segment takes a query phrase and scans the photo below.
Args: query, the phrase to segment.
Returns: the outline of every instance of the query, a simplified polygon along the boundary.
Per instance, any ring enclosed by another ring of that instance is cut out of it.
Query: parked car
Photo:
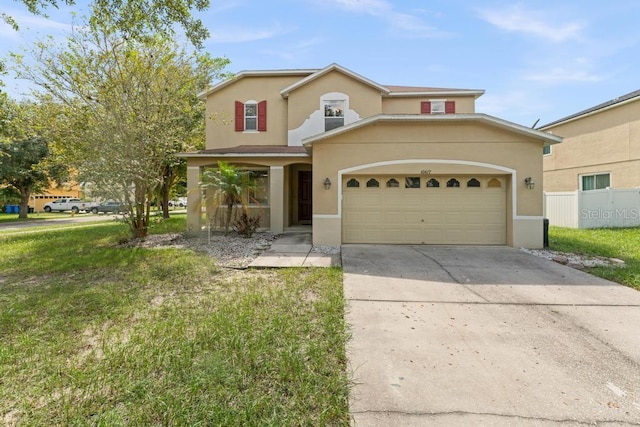
[[[80,211],[84,211],[88,212],[92,210],[92,208],[99,204],[96,202],[91,202],[83,201],[78,198],[61,198],[49,203],[44,204],[44,212],[55,212],[72,211],[73,213],[77,213]]]
[[[91,212],[95,214],[102,213],[120,213],[125,211],[124,207],[120,203],[116,201],[111,200],[101,203],[98,205],[91,208]]]
[[[187,198],[185,197],[179,197],[174,200],[170,200],[168,203],[170,208],[171,207],[186,207],[187,205]]]

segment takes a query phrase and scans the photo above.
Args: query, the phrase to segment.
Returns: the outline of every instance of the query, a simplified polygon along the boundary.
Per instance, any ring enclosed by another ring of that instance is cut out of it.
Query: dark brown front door
[[[312,171],[298,171],[298,223],[311,223],[312,215]]]

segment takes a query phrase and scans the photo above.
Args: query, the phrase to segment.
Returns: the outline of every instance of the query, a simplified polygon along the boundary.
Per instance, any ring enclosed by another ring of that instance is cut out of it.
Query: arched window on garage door
[[[501,188],[501,182],[500,180],[496,178],[493,178],[489,180],[487,186],[489,188]]]
[[[451,178],[447,183],[447,187],[451,187],[449,188],[456,187],[460,187],[460,183],[457,179],[453,178]]]
[[[440,185],[439,181],[434,178],[432,178],[428,180],[426,184],[426,187],[431,188],[436,188],[440,187]]]
[[[368,188],[379,188],[380,185],[377,179],[372,178],[367,181],[366,186]]]
[[[391,178],[386,182],[386,186],[390,188],[397,188],[399,187],[399,183],[395,178]]]
[[[477,188],[481,187],[480,181],[474,178],[471,178],[471,179],[467,181],[467,187],[477,187]]]
[[[360,187],[360,185],[359,181],[354,178],[351,178],[347,183],[347,187],[350,188],[356,188]]]

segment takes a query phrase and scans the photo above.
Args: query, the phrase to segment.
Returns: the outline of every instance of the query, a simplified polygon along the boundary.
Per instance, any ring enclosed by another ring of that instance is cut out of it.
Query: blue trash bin
[[[14,213],[14,209],[15,205],[6,205],[6,212],[12,214],[10,213]]]
[[[12,211],[11,213],[19,213],[19,205],[11,205]]]

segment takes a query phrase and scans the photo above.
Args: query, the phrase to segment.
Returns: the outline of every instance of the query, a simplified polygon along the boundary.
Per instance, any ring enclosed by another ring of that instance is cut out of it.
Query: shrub
[[[233,227],[238,233],[248,238],[252,236],[260,225],[260,216],[250,216],[244,211],[235,221]]]

